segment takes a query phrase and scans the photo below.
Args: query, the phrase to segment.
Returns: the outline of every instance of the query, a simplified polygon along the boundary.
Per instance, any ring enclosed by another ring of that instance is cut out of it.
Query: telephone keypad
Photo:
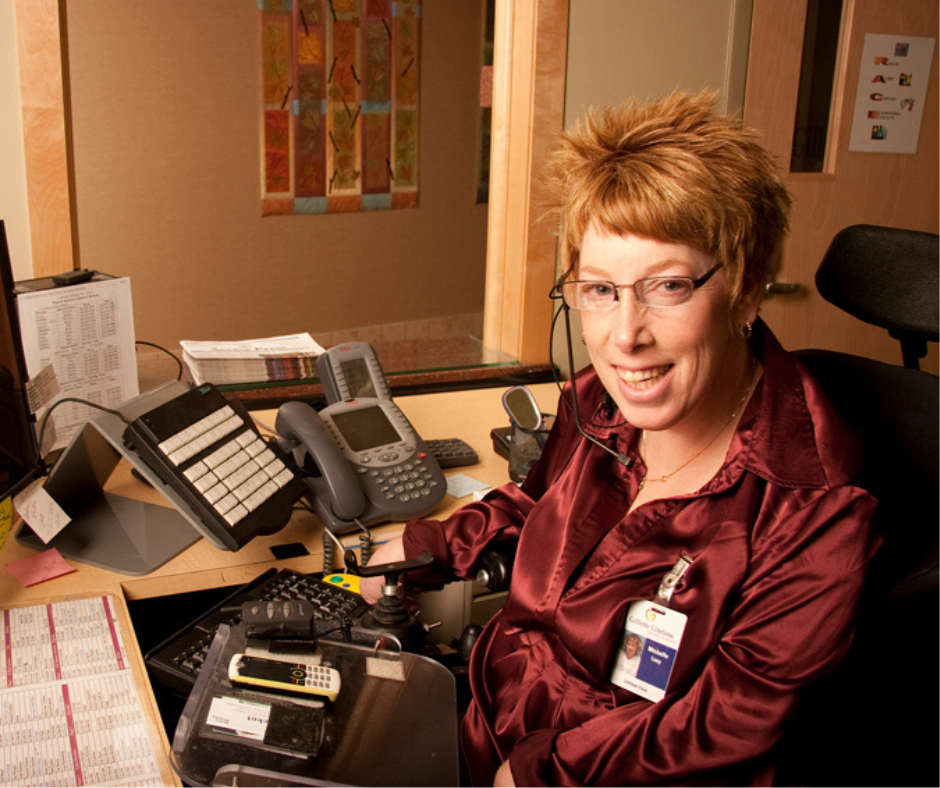
[[[388,501],[397,499],[403,502],[420,499],[431,495],[433,490],[438,484],[430,470],[421,458],[396,466],[370,472],[372,477],[378,480],[380,490]]]

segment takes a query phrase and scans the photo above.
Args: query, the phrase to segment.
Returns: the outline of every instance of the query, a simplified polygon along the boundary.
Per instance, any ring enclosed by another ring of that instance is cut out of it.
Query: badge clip
[[[655,601],[668,606],[671,600],[673,593],[694,559],[684,552],[672,568],[665,574],[660,584],[656,594]]]

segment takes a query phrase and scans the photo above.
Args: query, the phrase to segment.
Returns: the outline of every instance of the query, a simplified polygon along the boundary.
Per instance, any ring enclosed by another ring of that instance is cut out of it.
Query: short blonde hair
[[[791,199],[772,156],[755,139],[756,133],[743,127],[736,118],[715,112],[715,93],[678,93],[645,103],[634,101],[588,113],[582,122],[562,134],[560,147],[552,156],[544,179],[547,197],[547,217],[556,226],[562,270],[560,282],[572,277],[578,271],[582,238],[590,224],[620,236],[628,233],[665,242],[684,243],[714,256],[725,268],[731,286],[732,304],[758,289],[776,273],[778,248],[787,232]]]

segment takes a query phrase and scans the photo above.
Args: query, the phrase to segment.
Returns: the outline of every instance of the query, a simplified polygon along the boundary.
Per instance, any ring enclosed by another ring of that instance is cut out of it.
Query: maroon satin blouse
[[[427,548],[437,559],[424,587],[472,577],[479,554],[494,539],[519,538],[511,588],[503,610],[490,622],[474,648],[470,669],[474,700],[462,728],[462,746],[474,784],[490,784],[500,763],[508,758],[517,785],[760,784],[773,780],[773,750],[804,686],[835,665],[849,646],[854,611],[865,568],[879,544],[869,525],[876,501],[851,482],[857,460],[851,443],[813,378],[762,325],[763,375],[737,428],[725,464],[698,493],[649,502],[624,516],[646,471],[636,453],[634,428],[620,423],[593,430],[594,436],[637,460],[629,469],[578,434],[567,407],[560,403],[556,423],[542,457],[521,488],[509,484],[441,522],[416,521],[407,525],[404,542],[408,558]],[[608,681],[631,601],[653,598],[661,581],[683,552],[695,558],[669,605],[689,617],[665,698],[654,704]],[[592,369],[578,375],[581,413],[594,413],[595,424],[605,419],[609,400]],[[620,421],[617,411],[606,422]]]

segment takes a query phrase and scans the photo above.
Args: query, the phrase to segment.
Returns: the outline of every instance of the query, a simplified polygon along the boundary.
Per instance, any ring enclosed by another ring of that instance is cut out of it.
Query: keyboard
[[[242,603],[250,601],[272,601],[302,599],[312,603],[315,618],[337,620],[346,615],[356,622],[369,608],[358,594],[315,577],[287,569],[277,571],[272,569],[240,588],[201,616],[168,638],[145,655],[145,659],[151,679],[171,691],[186,696],[191,691],[220,624],[235,625],[242,622],[240,610]]]
[[[479,462],[478,456],[471,446],[461,439],[451,438],[447,439],[430,439],[425,441],[430,454],[435,458],[441,468],[448,468],[475,464]]]
[[[306,492],[306,487],[276,448],[262,440],[246,411],[237,403],[230,403],[214,386],[206,384],[193,389],[142,415],[127,427],[124,434],[124,443],[139,455],[169,489],[168,497],[180,506],[183,513],[204,536],[222,549],[237,550],[259,533],[271,533],[286,525],[291,516],[293,504]]]

